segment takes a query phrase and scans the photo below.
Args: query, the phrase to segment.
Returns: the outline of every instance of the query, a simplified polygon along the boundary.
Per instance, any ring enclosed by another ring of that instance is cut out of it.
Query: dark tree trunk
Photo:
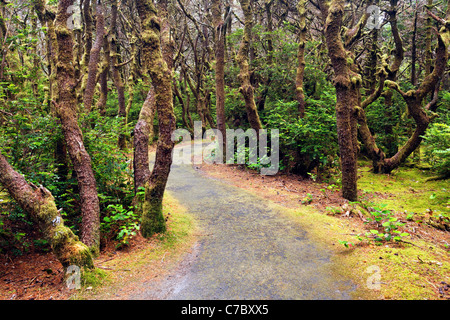
[[[84,96],[84,107],[87,112],[90,112],[93,100],[94,93],[97,82],[97,76],[98,64],[100,60],[100,54],[104,39],[105,29],[105,23],[103,13],[103,9],[100,1],[97,2],[96,23],[96,39],[90,53],[90,58],[88,68],[88,76]]]
[[[81,233],[81,239],[91,250],[94,254],[98,254],[100,242],[100,216],[99,201],[96,186],[96,182],[92,168],[91,159],[84,146],[82,133],[77,121],[77,102],[75,88],[74,70],[71,62],[73,57],[72,52],[73,44],[71,31],[67,27],[66,23],[70,16],[67,10],[70,5],[73,5],[73,0],[63,0],[59,2],[55,28],[58,46],[57,57],[57,81],[59,88],[59,103],[55,102],[58,115],[61,121],[62,128],[68,152],[72,162],[77,177],[81,201],[81,212],[82,216]]]
[[[303,82],[304,82],[305,60],[306,34],[307,30],[306,21],[306,0],[300,0],[298,3],[298,9],[300,20],[299,48],[298,51],[298,66],[296,78],[296,92],[298,104],[298,110],[300,118],[304,118],[306,105],[305,98]]]
[[[126,109],[125,92],[125,88],[120,72],[119,67],[120,69],[119,63],[120,49],[118,45],[117,32],[118,8],[118,0],[114,0],[111,7],[111,29],[109,37],[110,37],[110,59],[112,76],[118,95],[118,116],[123,119],[124,127],[126,123]],[[126,137],[124,133],[119,134],[118,145],[121,150],[124,150],[126,147]]]
[[[356,110],[360,105],[360,95],[361,77],[351,69],[353,66],[344,48],[341,36],[341,32],[345,1],[343,0],[333,0],[330,5],[321,1],[321,7],[323,20],[326,21],[325,30],[326,41],[328,49],[328,53],[331,60],[335,75],[334,82],[336,90],[337,100],[336,108],[337,128],[342,174],[342,194],[344,198],[350,201],[356,201],[358,196],[357,193],[357,155],[358,151],[357,136],[357,125]]]

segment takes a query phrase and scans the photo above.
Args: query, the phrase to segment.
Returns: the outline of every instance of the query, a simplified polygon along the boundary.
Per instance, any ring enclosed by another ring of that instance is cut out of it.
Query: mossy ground
[[[327,246],[335,252],[334,259],[334,272],[353,279],[358,285],[352,296],[356,299],[372,299],[415,300],[450,298],[450,295],[442,296],[439,291],[439,287],[446,287],[440,282],[450,283],[450,263],[448,251],[430,242],[418,239],[407,239],[413,244],[403,243],[387,242],[377,245],[373,243],[361,242],[356,239],[354,235],[366,232],[364,226],[359,222],[357,217],[339,218],[325,214],[312,207],[295,210],[290,209],[285,212],[300,223],[305,229],[309,231],[310,237]],[[374,274],[371,268],[376,267],[380,272],[380,287],[375,290],[372,282],[368,285],[367,283]],[[348,249],[339,242],[347,241],[353,244]]]
[[[87,276],[82,289],[73,295],[71,299],[126,299],[129,294],[137,290],[148,281],[162,276],[171,270],[183,255],[191,249],[195,241],[196,224],[192,218],[170,193],[166,192],[163,204],[164,216],[167,220],[167,231],[162,234],[156,234],[150,239],[144,239],[138,236],[131,244],[129,249],[102,254],[95,262],[97,269],[93,272],[87,272]]]
[[[436,215],[440,214],[446,217],[450,218],[450,184],[449,180],[440,180],[434,181],[429,179],[435,176],[432,171],[415,168],[402,167],[389,175],[379,175],[371,172],[368,163],[364,162],[360,162],[360,176],[358,183],[362,199],[368,198],[366,195],[377,194],[373,200],[384,203],[393,210],[407,214],[414,214],[420,216],[432,212]]]

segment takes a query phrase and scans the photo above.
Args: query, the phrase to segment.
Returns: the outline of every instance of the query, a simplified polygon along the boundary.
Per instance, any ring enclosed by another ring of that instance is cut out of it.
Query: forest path
[[[349,279],[336,279],[331,270],[331,252],[311,240],[299,224],[289,219],[263,199],[230,185],[204,176],[191,165],[173,165],[167,187],[177,199],[198,222],[202,235],[194,250],[180,264],[176,271],[168,275],[163,279],[146,284],[147,289],[131,295],[128,299],[201,300],[248,300],[269,299],[274,300],[351,299],[350,292],[355,288]]]

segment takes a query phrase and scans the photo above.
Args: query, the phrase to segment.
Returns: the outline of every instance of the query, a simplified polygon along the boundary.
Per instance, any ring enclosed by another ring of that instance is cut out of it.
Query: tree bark
[[[143,207],[141,222],[141,232],[144,237],[149,237],[156,233],[164,232],[166,229],[165,222],[162,211],[162,201],[172,162],[172,153],[174,146],[172,139],[172,134],[175,130],[176,124],[173,108],[172,77],[172,71],[164,60],[162,52],[161,37],[162,24],[156,9],[151,0],[136,0],[136,5],[140,18],[142,29],[142,43],[143,59],[148,68],[149,72],[155,92],[155,100],[157,108],[159,124],[159,137],[154,168],[150,177],[145,184],[145,196]]]
[[[223,134],[223,150],[226,150],[226,130],[225,107],[225,38],[226,32],[222,15],[222,1],[218,0],[212,0],[212,9],[213,23],[215,30],[215,57],[216,61],[215,68],[216,101],[216,115],[217,129]]]
[[[300,29],[299,33],[298,64],[297,72],[296,77],[296,93],[298,104],[298,110],[300,118],[304,118],[306,105],[305,99],[303,81],[304,83],[304,73],[306,65],[305,60],[305,52],[307,31],[306,20],[306,5],[307,1],[303,0],[299,0],[297,8],[299,15],[299,23]]]
[[[56,19],[55,28],[58,46],[57,55],[57,81],[59,88],[59,103],[54,102],[56,107],[58,116],[61,120],[62,128],[68,151],[70,157],[77,177],[81,201],[81,212],[82,216],[81,233],[81,239],[90,249],[94,254],[98,254],[100,242],[100,216],[99,201],[96,186],[96,182],[92,168],[91,159],[84,146],[82,133],[77,121],[77,102],[75,88],[74,70],[71,63],[72,59],[72,52],[73,44],[71,31],[68,28],[66,23],[70,16],[67,12],[68,7],[73,4],[74,0],[60,0],[58,7],[58,13]]]
[[[105,24],[103,10],[102,5],[100,1],[97,1],[96,12],[96,39],[94,44],[91,49],[88,70],[88,77],[86,82],[86,86],[84,94],[84,107],[88,114],[91,110],[93,99],[94,94],[97,82],[97,76],[98,64],[100,60],[100,54],[104,39],[105,29]]]
[[[106,105],[108,94],[108,78],[110,67],[110,44],[105,33],[103,44],[103,57],[101,65],[101,69],[99,77],[100,87],[100,96],[96,106],[99,110],[101,115],[104,115],[106,112]]]
[[[146,181],[150,178],[151,174],[149,166],[149,146],[150,142],[153,138],[153,121],[155,113],[155,94],[153,86],[152,86],[144,103],[140,113],[139,118],[134,130],[134,171],[135,193],[137,192],[139,187],[143,187]]]
[[[357,201],[357,152],[358,154],[356,110],[360,105],[360,96],[361,76],[352,70],[353,64],[351,57],[346,54],[341,36],[341,32],[345,1],[343,0],[334,0],[329,4],[323,1],[320,2],[323,20],[326,21],[325,30],[326,41],[328,49],[328,53],[335,73],[334,82],[337,97],[336,110],[338,140],[340,153],[342,176],[342,194],[344,198],[350,201]]]
[[[54,198],[48,190],[41,186],[39,188],[27,182],[24,177],[14,170],[9,164],[4,156],[0,152],[0,184],[5,187],[10,195],[31,218],[33,219],[44,236],[49,242],[54,253],[65,269],[73,264],[79,267],[94,268],[91,254],[88,247],[80,241],[76,235],[74,235],[70,228],[66,227],[60,214],[55,204]]]
[[[450,44],[450,14],[445,18],[448,20],[441,19],[442,28],[438,32],[438,46],[436,50],[436,57],[433,71],[425,78],[417,89],[406,92],[402,91],[397,83],[393,81],[387,80],[386,84],[390,89],[398,92],[406,102],[409,114],[414,120],[416,124],[416,128],[409,139],[398,151],[395,155],[389,158],[378,148],[365,120],[364,110],[360,110],[359,115],[360,131],[365,133],[361,135],[365,145],[369,150],[370,154],[377,155],[373,159],[374,163],[374,172],[379,173],[389,173],[400,166],[420,145],[428,127],[432,120],[431,116],[427,114],[427,110],[434,112],[437,105],[436,103],[430,104],[423,108],[423,102],[427,95],[436,91],[438,85],[444,74],[449,57],[448,48]]]
[[[125,127],[126,115],[125,88],[119,69],[119,62],[120,50],[117,43],[117,34],[118,0],[114,0],[111,6],[111,28],[109,36],[110,38],[110,60],[112,76],[118,95],[118,102],[119,106],[118,111],[118,117],[123,118],[123,122]],[[118,145],[121,150],[124,150],[126,147],[126,137],[124,133],[119,134]]]
[[[412,41],[411,46],[412,44],[411,53],[411,83],[415,88],[416,84],[416,80],[417,76],[416,70],[417,56],[417,47],[416,43],[417,33],[417,22],[418,18],[417,3],[414,14],[413,32]]]
[[[262,124],[260,120],[256,105],[254,98],[254,89],[251,83],[250,78],[249,56],[250,46],[250,42],[252,37],[253,19],[253,12],[251,8],[250,0],[241,0],[239,1],[244,14],[245,21],[244,34],[237,57],[237,61],[239,65],[240,69],[239,79],[241,83],[240,91],[244,98],[249,123],[252,129],[256,130],[258,133],[262,128]]]

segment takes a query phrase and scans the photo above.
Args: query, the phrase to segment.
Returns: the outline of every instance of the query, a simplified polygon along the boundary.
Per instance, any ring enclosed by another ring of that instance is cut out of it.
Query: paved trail
[[[172,193],[188,210],[200,224],[203,236],[193,253],[182,262],[179,269],[162,281],[147,284],[149,289],[129,297],[131,299],[175,299],[179,300],[216,299],[224,300],[285,299],[350,299],[350,293],[354,288],[351,282],[346,279],[337,279],[330,271],[330,252],[322,248],[308,239],[308,234],[297,224],[270,207],[266,201],[233,186],[204,176],[189,165],[174,165],[167,187]]]

